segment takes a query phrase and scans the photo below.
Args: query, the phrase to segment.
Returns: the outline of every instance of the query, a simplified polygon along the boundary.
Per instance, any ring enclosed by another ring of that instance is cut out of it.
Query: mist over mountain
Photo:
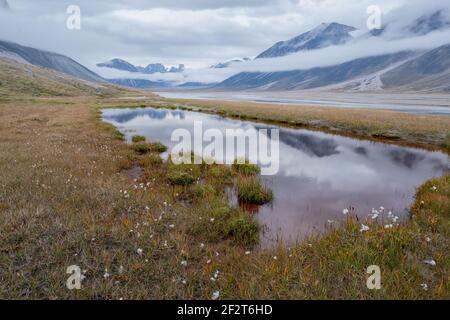
[[[306,50],[311,50],[318,49],[334,45],[342,45],[353,39],[350,33],[357,30],[356,28],[334,22],[332,23],[323,23],[312,30],[286,41],[281,41],[277,43],[257,56],[256,59],[265,58],[271,58],[284,56],[289,54]]]
[[[415,34],[420,35],[425,35],[429,33],[434,31],[439,30],[450,28],[450,17],[446,14],[444,10],[439,10],[430,14],[424,15],[417,19],[414,23],[409,26],[408,31]]]
[[[232,59],[222,62],[213,65],[209,68],[216,69],[229,68],[232,64],[246,62],[250,61],[253,59],[246,57],[242,58],[236,58]]]
[[[446,35],[450,28],[450,18],[444,10],[438,10],[423,15],[401,25],[388,21],[382,28],[354,37],[350,33],[356,29],[337,23],[323,24],[290,40],[278,43],[262,53],[258,57],[270,58],[267,62],[257,64],[263,69],[272,64],[283,64],[279,57],[289,55],[289,60],[295,62],[294,58],[301,59],[307,57],[311,59],[316,51],[318,57],[322,55],[321,50],[331,46],[340,45],[349,50],[348,61],[323,67],[301,68],[282,71],[244,71],[236,74],[213,87],[218,89],[242,90],[246,89],[269,90],[282,90],[323,88],[347,90],[361,90],[365,91],[391,89],[448,91],[450,86],[449,67],[447,63],[450,58],[449,46],[444,44]],[[386,47],[392,44],[414,42],[414,37],[421,40],[425,43],[431,39],[443,38],[437,42],[438,49],[424,49],[400,50],[385,54],[376,54],[377,50],[373,53],[361,58],[350,59],[352,52],[355,48],[385,43]],[[327,30],[331,25],[333,32]],[[351,40],[353,46],[347,46]],[[333,53],[327,48],[327,52]]]
[[[231,89],[235,90],[250,89],[275,90],[310,89],[333,85],[361,77],[370,75],[380,70],[386,69],[391,66],[415,55],[415,53],[407,51],[398,53],[357,59],[338,65],[327,67],[321,67],[303,70],[298,70],[274,72],[246,72],[240,73],[227,79],[215,87],[219,89]]]

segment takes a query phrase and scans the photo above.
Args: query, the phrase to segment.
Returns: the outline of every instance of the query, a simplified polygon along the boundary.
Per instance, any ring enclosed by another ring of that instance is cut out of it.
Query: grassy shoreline
[[[344,299],[449,299],[448,276],[449,265],[447,250],[449,245],[450,177],[435,178],[419,188],[412,210],[413,218],[396,228],[386,229],[381,225],[370,225],[369,232],[360,232],[360,223],[351,218],[339,228],[291,247],[256,250],[249,244],[255,228],[238,212],[230,211],[221,189],[227,182],[230,173],[219,167],[207,169],[195,168],[194,176],[204,178],[206,186],[169,186],[166,175],[173,170],[165,164],[147,160],[141,180],[133,181],[120,174],[121,170],[139,159],[121,139],[116,128],[98,121],[99,108],[117,105],[117,101],[94,98],[58,98],[58,102],[47,104],[25,101],[6,103],[0,107],[1,118],[0,193],[0,227],[5,231],[0,234],[0,298],[101,299],[209,299],[214,291],[220,291],[220,298],[258,299]],[[82,291],[68,291],[64,284],[68,276],[64,271],[70,264],[76,264],[86,271]],[[366,288],[366,267],[377,263],[382,269],[382,291],[371,291]],[[243,237],[235,237],[236,228],[244,229]],[[434,267],[423,262],[432,259],[437,263]],[[123,103],[134,107],[141,102]],[[427,284],[427,290],[422,289],[421,284]],[[212,281],[217,270],[220,274]]]

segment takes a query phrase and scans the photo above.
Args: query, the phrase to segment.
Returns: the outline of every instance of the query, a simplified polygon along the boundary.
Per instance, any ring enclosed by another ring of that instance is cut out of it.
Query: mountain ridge
[[[281,57],[290,54],[302,51],[319,49],[333,45],[342,45],[353,39],[350,33],[357,30],[356,28],[334,22],[330,23],[323,23],[317,27],[307,32],[301,34],[288,40],[278,42],[258,55],[257,55],[256,59]]]
[[[185,69],[185,64],[180,64],[176,66],[167,67],[160,63],[155,63],[149,64],[145,67],[140,66],[136,66],[129,62],[125,60],[119,58],[115,58],[105,62],[97,64],[97,67],[108,68],[135,73],[151,74],[158,73],[182,73]]]
[[[0,40],[0,55],[16,59],[16,61],[24,62],[64,73],[84,80],[102,83],[106,83],[107,81],[95,73],[73,59],[61,54],[25,46],[12,42]]]

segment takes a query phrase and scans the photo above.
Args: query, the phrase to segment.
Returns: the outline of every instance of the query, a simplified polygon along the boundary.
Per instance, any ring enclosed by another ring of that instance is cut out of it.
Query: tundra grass
[[[43,104],[24,99],[0,104],[0,282],[0,299],[210,299],[216,290],[220,293],[219,299],[449,299],[448,274],[449,267],[448,252],[449,243],[450,179],[446,177],[433,179],[419,188],[410,219],[393,228],[369,224],[370,230],[360,233],[361,222],[353,218],[323,235],[308,239],[296,245],[273,248],[259,248],[254,245],[257,223],[237,209],[230,208],[224,188],[231,179],[229,170],[216,165],[184,168],[198,181],[188,186],[170,185],[166,178],[172,169],[168,163],[146,163],[142,177],[134,181],[119,173],[126,164],[144,156],[131,153],[128,145],[118,139],[113,128],[101,124],[97,117],[98,107],[118,102],[95,98],[69,98],[70,104]],[[65,285],[68,275],[65,270],[72,265],[80,266],[84,276],[81,290],[68,290]],[[381,270],[381,290],[368,290],[366,268],[377,264]],[[210,279],[220,271],[216,281]]]
[[[258,178],[254,177],[239,177],[237,180],[237,194],[239,201],[250,204],[254,204],[261,205],[271,202],[273,199],[273,194],[271,190],[264,186]]]
[[[158,142],[153,143],[137,142],[136,142],[131,145],[131,149],[137,153],[138,154],[145,154],[151,152],[163,153],[163,152],[167,151],[168,147]]]
[[[248,160],[242,161],[235,160],[232,166],[232,169],[237,173],[244,175],[254,175],[259,174],[261,170],[260,169],[257,165],[250,163]]]

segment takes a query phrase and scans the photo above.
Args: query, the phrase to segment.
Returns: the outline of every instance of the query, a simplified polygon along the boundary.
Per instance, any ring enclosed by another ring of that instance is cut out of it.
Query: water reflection
[[[415,193],[415,188],[431,177],[440,175],[449,168],[449,157],[442,153],[358,140],[313,131],[280,128],[280,169],[277,175],[262,178],[273,189],[275,198],[272,204],[258,208],[257,218],[268,227],[262,237],[263,244],[268,244],[281,238],[287,241],[299,239],[315,231],[324,230],[328,220],[343,220],[342,209],[353,206],[360,217],[369,214],[372,208],[383,206],[397,215],[405,216]],[[273,128],[273,126],[227,119],[218,116],[186,111],[145,108],[141,109],[104,109],[103,118],[120,129],[129,141],[134,134],[145,135],[149,140],[160,141],[169,146],[174,146],[170,139],[173,130],[183,128],[193,131],[193,121],[202,121],[204,130],[211,128],[226,129]]]

